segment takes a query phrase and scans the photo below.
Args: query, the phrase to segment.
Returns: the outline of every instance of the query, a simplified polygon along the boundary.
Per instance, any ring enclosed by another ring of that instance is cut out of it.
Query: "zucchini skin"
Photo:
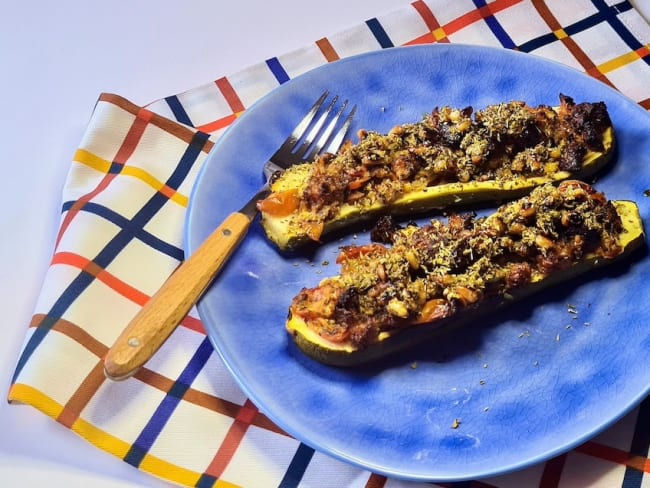
[[[568,268],[553,272],[539,280],[512,290],[508,296],[481,301],[474,306],[464,308],[452,316],[427,324],[420,324],[396,330],[393,334],[385,334],[376,342],[361,348],[357,348],[350,344],[339,344],[328,342],[310,329],[301,318],[290,314],[286,323],[286,330],[297,346],[304,354],[321,363],[339,367],[353,367],[377,361],[426,341],[434,339],[438,333],[457,328],[524,298],[537,293],[551,286],[567,281],[597,268],[615,263],[627,258],[630,254],[644,243],[645,237],[642,220],[635,202],[625,200],[611,201],[622,220],[623,228],[618,240],[623,252],[611,259],[593,255],[587,255],[581,260]]]
[[[376,204],[370,207],[359,207],[345,204],[335,217],[324,222],[321,237],[339,230],[367,222],[386,214],[397,215],[408,215],[446,208],[509,200],[521,197],[537,187],[549,183],[557,183],[569,179],[586,180],[602,170],[611,160],[615,151],[615,130],[610,126],[604,132],[602,138],[603,152],[589,151],[585,154],[580,171],[570,171],[560,170],[549,175],[500,181],[493,180],[446,183],[428,187],[422,190],[406,193],[396,200],[387,204]],[[314,241],[307,231],[297,231],[295,223],[291,223],[291,217],[278,217],[262,212],[260,222],[267,238],[282,252],[293,252]]]

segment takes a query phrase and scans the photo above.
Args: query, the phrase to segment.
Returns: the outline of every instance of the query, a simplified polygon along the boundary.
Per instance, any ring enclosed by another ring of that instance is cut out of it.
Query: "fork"
[[[104,371],[107,378],[114,380],[128,379],[157,351],[204,293],[246,234],[258,211],[255,203],[271,194],[271,181],[276,173],[296,164],[312,161],[321,151],[335,153],[342,143],[356,111],[356,106],[352,107],[346,118],[347,100],[335,111],[339,96],[334,97],[325,108],[325,103],[330,94],[326,91],[319,98],[280,147],[265,164],[263,170],[266,180],[264,185],[240,210],[229,215],[206,239],[193,254],[178,267],[131,321],[108,351],[104,359]]]

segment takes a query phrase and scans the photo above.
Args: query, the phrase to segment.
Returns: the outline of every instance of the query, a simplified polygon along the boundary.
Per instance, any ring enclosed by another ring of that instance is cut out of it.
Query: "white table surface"
[[[72,155],[79,143],[97,97],[102,92],[117,93],[140,105],[203,84],[269,58],[295,49],[367,19],[410,3],[406,0],[328,0],[329,9],[324,9],[325,2],[314,0],[195,0],[184,2],[169,0],[140,0],[132,2],[90,2],[79,0],[4,2],[0,19],[0,162],[3,178],[0,251],[0,308],[3,312],[0,342],[0,486],[12,487],[48,486],[53,487],[90,486],[96,487],[171,486],[143,473],[91,445],[29,406],[9,406],[4,400],[50,257],[60,214],[61,192]]]
[[[410,3],[410,0],[328,0],[330,14],[323,8],[325,2],[314,0],[252,0],[248,1],[198,0],[183,2],[168,0],[140,0],[133,2],[90,2],[79,0],[39,1],[26,0],[4,4],[0,21],[0,163],[4,182],[2,193],[0,255],[0,310],[4,311],[0,334],[0,393],[4,399],[49,260],[59,219],[61,191],[73,152],[77,147],[98,95],[102,92],[117,93],[140,105],[206,83],[268,58],[289,51],[373,17]],[[76,435],[28,406],[10,406],[0,399],[0,486],[25,486],[162,487],[168,485],[91,446]],[[647,17],[650,12],[650,0],[634,0]]]

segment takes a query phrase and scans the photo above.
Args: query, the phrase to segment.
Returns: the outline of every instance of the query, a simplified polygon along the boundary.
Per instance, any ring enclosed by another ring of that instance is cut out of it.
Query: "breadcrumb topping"
[[[548,184],[537,188],[528,196],[501,206],[489,217],[477,217],[473,214],[453,214],[446,221],[434,220],[422,227],[413,224],[400,228],[386,216],[372,235],[382,241],[360,246],[342,247],[337,262],[340,266],[340,275],[322,280],[318,287],[302,289],[291,304],[291,313],[303,318],[313,330],[332,342],[348,342],[361,347],[376,340],[382,332],[435,321],[451,316],[461,309],[475,306],[485,299],[508,296],[510,292],[575,264],[588,254],[610,259],[623,252],[617,240],[622,228],[622,222],[612,203],[586,183],[570,180],[557,185]]]
[[[474,113],[473,107],[461,109],[446,106],[437,108],[417,123],[398,125],[386,134],[363,130],[358,132],[358,143],[347,142],[336,155],[328,154],[319,157],[314,162],[289,168],[273,185],[273,194],[259,205],[261,210],[273,215],[274,208],[280,216],[291,214],[288,225],[303,226],[317,239],[324,223],[336,217],[342,206],[349,205],[362,209],[388,204],[409,193],[447,183],[477,181],[503,182],[526,178],[551,175],[561,171],[578,172],[587,151],[603,151],[602,135],[611,124],[604,102],[576,104],[569,96],[560,95],[560,106],[556,109],[543,105],[532,107],[519,100],[492,105]],[[291,192],[291,205],[276,200]]]

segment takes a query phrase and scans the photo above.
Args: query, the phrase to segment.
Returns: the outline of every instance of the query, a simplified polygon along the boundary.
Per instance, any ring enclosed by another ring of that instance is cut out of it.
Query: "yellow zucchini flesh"
[[[644,242],[644,230],[637,206],[634,202],[625,200],[609,201],[620,219],[620,230],[615,238],[616,253],[603,253],[598,250],[588,253],[573,261],[567,266],[547,272],[535,271],[527,282],[512,288],[498,295],[479,300],[467,306],[459,306],[452,314],[424,323],[410,317],[397,328],[384,330],[377,334],[370,343],[358,344],[349,340],[332,341],[315,329],[299,314],[290,312],[286,324],[286,330],[301,351],[308,356],[324,364],[349,367],[375,361],[431,339],[440,332],[454,330],[459,326],[491,313],[500,308],[555,284],[566,281],[595,268],[613,263],[625,258]],[[331,280],[337,281],[338,277],[326,278],[319,286]]]

